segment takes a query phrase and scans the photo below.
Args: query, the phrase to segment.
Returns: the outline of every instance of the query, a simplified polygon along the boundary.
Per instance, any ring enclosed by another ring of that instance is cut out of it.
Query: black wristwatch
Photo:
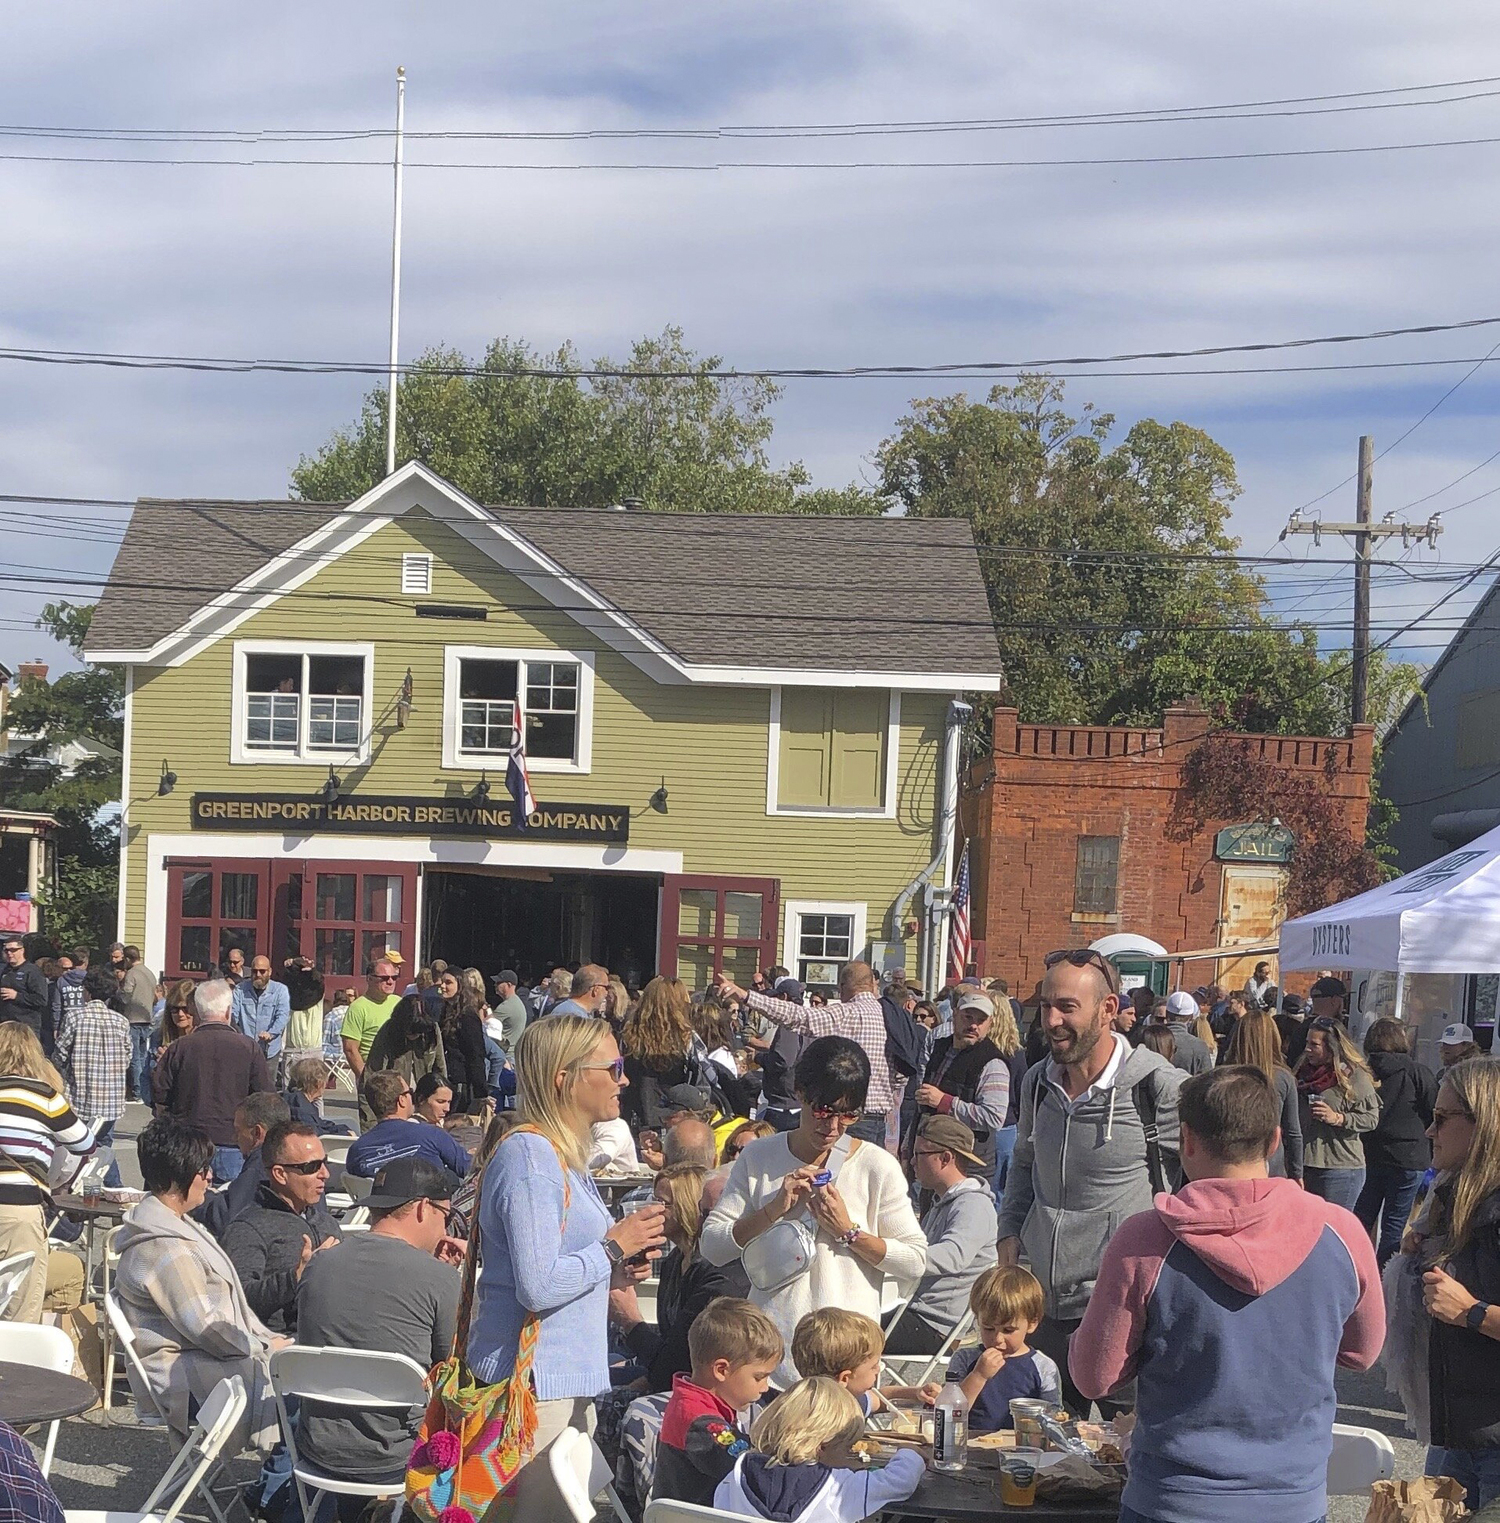
[[[1490,1309],[1490,1304],[1482,1302],[1476,1302],[1468,1311],[1465,1318],[1465,1325],[1470,1331],[1482,1332],[1484,1320]]]
[[[620,1245],[614,1239],[606,1238],[602,1240],[604,1250],[610,1262],[612,1267],[618,1267],[624,1263],[626,1257]]]

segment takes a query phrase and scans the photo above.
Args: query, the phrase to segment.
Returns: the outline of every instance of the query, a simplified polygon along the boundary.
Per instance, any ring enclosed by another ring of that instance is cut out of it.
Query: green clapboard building
[[[166,975],[203,976],[233,944],[274,959],[306,954],[327,974],[354,975],[377,950],[536,977],[558,962],[597,960],[634,982],[662,970],[701,988],[717,966],[740,978],[779,961],[816,984],[861,954],[929,976],[945,928],[926,888],[950,881],[962,696],[999,688],[999,659],[969,527],[954,520],[705,515],[481,506],[415,462],[350,504],[141,500],[92,623],[89,658],[127,668],[120,935]],[[536,807],[523,823],[506,776],[519,739]]]

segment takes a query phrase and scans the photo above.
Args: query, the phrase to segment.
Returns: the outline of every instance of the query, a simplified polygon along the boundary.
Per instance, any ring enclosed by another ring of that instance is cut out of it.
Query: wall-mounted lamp
[[[487,801],[490,795],[491,789],[487,779],[487,771],[482,771],[481,778],[471,792],[471,798],[480,803]]]
[[[340,795],[340,780],[334,771],[332,764],[330,764],[327,777],[319,789],[319,793],[325,804],[330,805],[337,800]]]
[[[171,793],[175,787],[178,780],[176,774],[169,769],[168,762],[164,758],[158,784],[158,796],[165,796]]]
[[[656,812],[664,815],[668,813],[668,791],[664,779],[658,789],[654,791],[649,800],[649,806]]]
[[[398,729],[404,729],[413,706],[413,674],[408,666],[396,703],[396,723]]]

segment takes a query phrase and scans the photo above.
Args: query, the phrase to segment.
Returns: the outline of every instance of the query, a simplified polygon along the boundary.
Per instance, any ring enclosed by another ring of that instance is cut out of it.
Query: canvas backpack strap
[[[1167,1181],[1159,1133],[1157,1108],[1148,1077],[1138,1082],[1132,1089],[1132,1101],[1141,1120],[1145,1139],[1147,1167],[1153,1195],[1167,1192],[1170,1187]]]

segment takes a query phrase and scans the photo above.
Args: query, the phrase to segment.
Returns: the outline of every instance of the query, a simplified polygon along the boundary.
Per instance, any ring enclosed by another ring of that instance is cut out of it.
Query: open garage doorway
[[[642,875],[521,868],[460,870],[432,868],[424,874],[423,961],[440,958],[452,965],[478,967],[489,978],[502,968],[514,968],[529,985],[558,965],[600,962],[636,989],[656,972],[660,879]]]

